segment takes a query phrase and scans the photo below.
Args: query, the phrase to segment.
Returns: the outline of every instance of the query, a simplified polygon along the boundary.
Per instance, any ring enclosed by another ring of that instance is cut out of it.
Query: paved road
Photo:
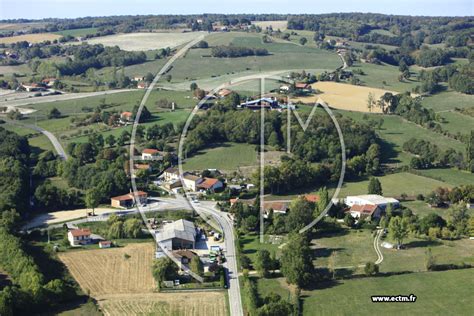
[[[27,124],[23,124],[19,122],[13,121],[7,121],[7,123],[20,126],[27,128],[32,129],[41,133],[47,137],[50,141],[54,147],[56,152],[61,159],[66,160],[68,157],[64,149],[59,141],[54,134],[38,126],[34,125]]]
[[[193,204],[193,206],[198,213],[199,214],[211,215],[218,223],[222,229],[224,237],[226,262],[224,266],[227,270],[227,283],[229,287],[228,292],[229,296],[230,312],[230,316],[242,316],[243,314],[242,304],[240,292],[240,286],[238,276],[237,262],[233,224],[232,220],[228,216],[228,214],[220,211],[215,208],[216,204],[215,202],[207,202],[203,201],[198,204]]]
[[[125,92],[132,91],[139,91],[136,89],[120,89],[116,90],[110,90],[94,92],[82,93],[68,93],[64,94],[47,96],[37,97],[24,97],[22,94],[19,99],[11,99],[4,101],[0,101],[0,107],[4,106],[9,107],[14,107],[23,106],[42,103],[49,102],[63,101],[95,96],[106,95]]]

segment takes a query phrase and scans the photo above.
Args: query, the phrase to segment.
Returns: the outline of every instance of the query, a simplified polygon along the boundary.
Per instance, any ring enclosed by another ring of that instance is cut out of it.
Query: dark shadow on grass
[[[405,244],[405,247],[408,248],[426,247],[437,246],[442,245],[442,243],[436,240],[418,240],[416,241],[412,241],[408,243]]]
[[[331,256],[332,253],[345,250],[345,248],[318,248],[314,249],[314,254],[316,258],[324,257],[328,257]]]

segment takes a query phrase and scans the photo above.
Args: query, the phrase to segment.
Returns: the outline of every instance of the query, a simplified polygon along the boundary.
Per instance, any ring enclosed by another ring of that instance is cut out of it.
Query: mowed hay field
[[[107,295],[100,299],[99,303],[105,315],[158,315],[201,316],[222,316],[227,315],[225,297],[223,292],[207,292],[173,293],[128,294]]]
[[[87,41],[90,44],[102,44],[105,46],[119,46],[121,49],[129,51],[144,51],[164,48],[168,47],[172,48],[189,42],[203,34],[202,32],[174,33],[171,32],[167,33],[138,33],[120,34],[108,36],[94,38]]]
[[[322,93],[311,96],[295,98],[291,101],[295,102],[299,101],[305,103],[313,104],[320,98],[332,108],[352,111],[365,112],[369,112],[367,105],[368,96],[371,92],[374,96],[375,100],[378,100],[384,93],[389,92],[396,94],[396,92],[380,89],[333,82],[318,82],[311,85],[313,89],[319,89]],[[377,107],[373,107],[371,113],[382,113],[381,109]]]
[[[71,251],[59,254],[59,258],[67,267],[84,292],[90,291],[90,295],[96,299],[105,315],[180,315],[217,316],[226,315],[226,302],[224,292],[159,293],[155,293],[156,284],[152,275],[152,265],[155,254],[155,247],[153,243],[129,244],[122,248]],[[127,260],[125,254],[130,256]]]
[[[156,288],[155,281],[152,275],[152,262],[155,255],[155,248],[153,243],[139,243],[135,244],[129,244],[125,247],[119,248],[92,250],[81,250],[68,252],[59,254],[59,258],[65,264],[84,292],[90,291],[90,294],[95,297],[106,294],[135,293],[151,293]],[[124,254],[128,254],[130,258],[126,259]]]
[[[273,29],[274,30],[279,30],[277,29],[283,30],[287,29],[287,24],[289,23],[285,20],[280,20],[276,21],[252,21],[251,23],[262,28],[264,31],[266,28],[271,26]]]
[[[49,41],[53,41],[62,37],[62,36],[52,33],[39,33],[35,34],[28,34],[10,37],[6,37],[0,38],[0,44],[9,44],[18,42],[22,41],[26,41],[30,43],[38,43],[49,40]]]

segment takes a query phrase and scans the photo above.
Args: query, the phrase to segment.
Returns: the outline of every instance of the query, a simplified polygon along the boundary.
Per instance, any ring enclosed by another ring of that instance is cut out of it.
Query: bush
[[[367,262],[364,268],[364,271],[367,276],[377,275],[379,272],[379,266],[376,264],[372,262]]]

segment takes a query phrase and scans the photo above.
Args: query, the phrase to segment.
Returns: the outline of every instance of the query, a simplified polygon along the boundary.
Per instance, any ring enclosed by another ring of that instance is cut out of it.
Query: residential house
[[[288,212],[289,206],[288,208],[288,203],[284,202],[278,202],[266,201],[268,202],[264,202],[264,213],[265,211],[264,217],[266,218],[272,209],[274,214],[285,214]]]
[[[298,90],[310,90],[312,89],[310,84],[301,82],[297,82],[299,83],[295,83],[295,89]]]
[[[210,178],[204,177],[197,185],[197,189],[213,193],[217,191],[218,191],[224,187],[223,183],[219,180],[214,178]]]
[[[124,124],[131,123],[132,123],[134,119],[133,117],[133,113],[131,112],[125,111],[120,114],[120,123]]]
[[[198,176],[194,175],[190,173],[185,173],[182,178],[183,186],[187,189],[191,191],[197,191],[197,187],[200,182],[202,182],[202,178]]]
[[[136,75],[138,76],[134,76],[132,80],[136,82],[144,81],[145,77],[144,76]]]
[[[178,168],[177,168],[169,167],[171,168],[167,168],[163,173],[163,177],[165,181],[169,182],[179,180],[179,172]]]
[[[113,197],[111,199],[111,205],[112,207],[121,208],[128,208],[133,206],[136,204],[134,192],[133,194],[132,192],[127,194],[119,196]],[[137,193],[138,201],[139,204],[146,204],[147,202],[147,197],[148,197],[147,193],[142,191],[138,191]]]
[[[349,212],[352,217],[356,219],[378,219],[381,217],[381,213],[382,211],[380,207],[376,205],[367,204],[361,205],[357,204],[353,204],[350,209],[345,212]]]
[[[141,156],[142,160],[162,160],[163,158],[159,150],[155,149],[144,149]]]
[[[224,98],[231,94],[232,94],[233,91],[228,89],[222,89],[217,93],[220,98]]]
[[[68,239],[71,246],[76,246],[88,244],[91,242],[91,233],[90,229],[73,229],[68,231]]]
[[[238,108],[245,108],[253,110],[258,110],[262,108],[268,109],[272,109],[279,108],[279,105],[277,100],[273,98],[269,98],[265,97],[267,98],[261,98],[254,100],[247,101],[239,105]]]
[[[195,245],[197,232],[194,224],[195,223],[182,219],[169,223],[165,224],[157,233],[156,239],[160,246],[165,248],[169,250],[186,249],[194,249]]]
[[[55,78],[46,78],[42,80],[42,83],[48,87],[52,87],[55,83],[58,80]]]
[[[141,81],[137,84],[137,88],[140,89],[146,89],[147,87],[147,83],[143,81]]]

